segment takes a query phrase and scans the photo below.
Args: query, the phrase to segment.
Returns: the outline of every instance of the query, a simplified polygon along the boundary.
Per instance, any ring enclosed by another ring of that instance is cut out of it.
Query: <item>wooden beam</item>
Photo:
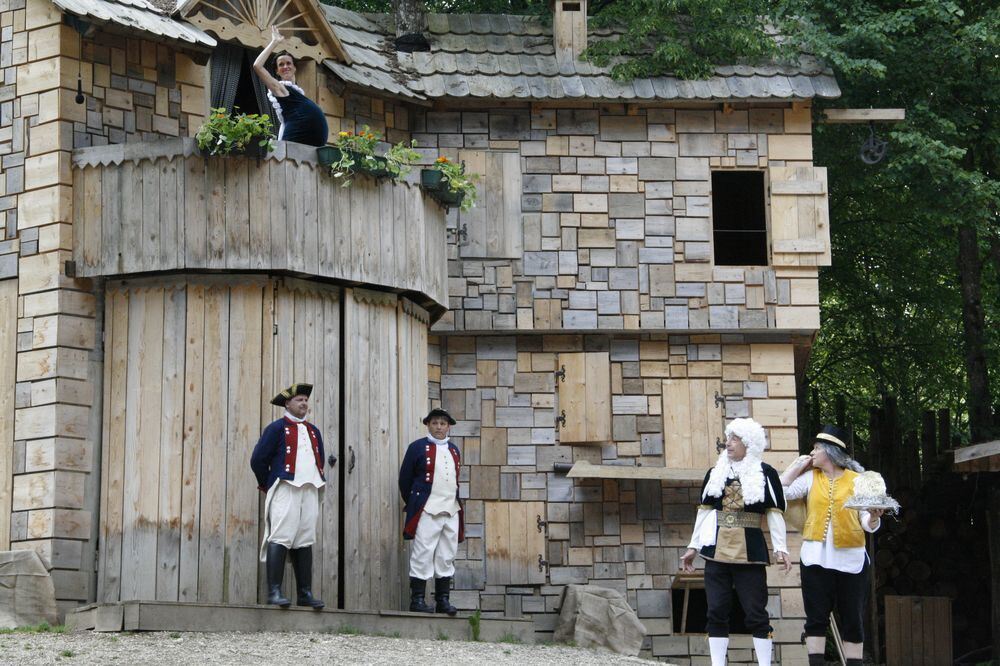
[[[673,481],[701,481],[704,477],[705,471],[701,469],[623,466],[617,465],[594,465],[584,460],[576,461],[566,477],[573,478],[633,479],[645,479]]]
[[[823,109],[817,122],[828,124],[861,124],[871,122],[878,122],[895,123],[905,120],[905,108],[894,108],[870,109]]]
[[[958,464],[993,456],[1000,456],[1000,439],[992,441],[959,448],[954,450],[954,464]]]

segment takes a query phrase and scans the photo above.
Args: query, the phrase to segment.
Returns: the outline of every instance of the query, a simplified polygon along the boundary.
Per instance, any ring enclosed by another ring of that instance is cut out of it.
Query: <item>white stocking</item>
[[[753,639],[754,649],[757,656],[758,666],[770,666],[772,657],[772,648],[773,644],[771,639],[754,637]]]
[[[729,637],[708,637],[712,666],[726,666],[727,660],[727,654],[729,641]]]

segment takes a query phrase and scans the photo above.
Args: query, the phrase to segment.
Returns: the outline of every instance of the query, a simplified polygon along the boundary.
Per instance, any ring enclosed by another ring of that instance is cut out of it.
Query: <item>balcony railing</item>
[[[413,184],[357,177],[350,187],[341,187],[317,161],[315,148],[280,141],[275,151],[262,160],[243,157],[202,157],[191,138],[76,149],[73,159],[75,256],[79,277],[116,276],[155,272],[258,271],[320,277],[404,292],[416,292],[447,308],[446,242],[444,213]]]

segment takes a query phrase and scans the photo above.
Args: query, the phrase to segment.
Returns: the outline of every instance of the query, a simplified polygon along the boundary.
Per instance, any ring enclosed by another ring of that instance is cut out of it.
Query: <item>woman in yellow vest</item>
[[[824,653],[830,614],[836,608],[847,666],[861,666],[863,654],[863,612],[869,587],[870,566],[865,547],[865,532],[875,532],[880,526],[881,510],[865,511],[845,508],[844,504],[853,494],[854,480],[863,469],[848,453],[849,434],[844,429],[827,424],[816,437],[812,453],[798,458],[781,476],[785,497],[789,501],[805,497],[807,510],[800,555],[801,581],[806,617],[806,644],[810,666],[825,664]]]

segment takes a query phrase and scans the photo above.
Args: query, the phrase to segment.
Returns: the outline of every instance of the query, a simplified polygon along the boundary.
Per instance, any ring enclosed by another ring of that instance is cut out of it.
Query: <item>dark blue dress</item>
[[[326,145],[329,133],[328,125],[322,109],[315,103],[293,87],[285,86],[289,94],[284,97],[274,96],[281,108],[282,123],[283,131],[280,136],[282,140],[295,142],[318,147]]]

